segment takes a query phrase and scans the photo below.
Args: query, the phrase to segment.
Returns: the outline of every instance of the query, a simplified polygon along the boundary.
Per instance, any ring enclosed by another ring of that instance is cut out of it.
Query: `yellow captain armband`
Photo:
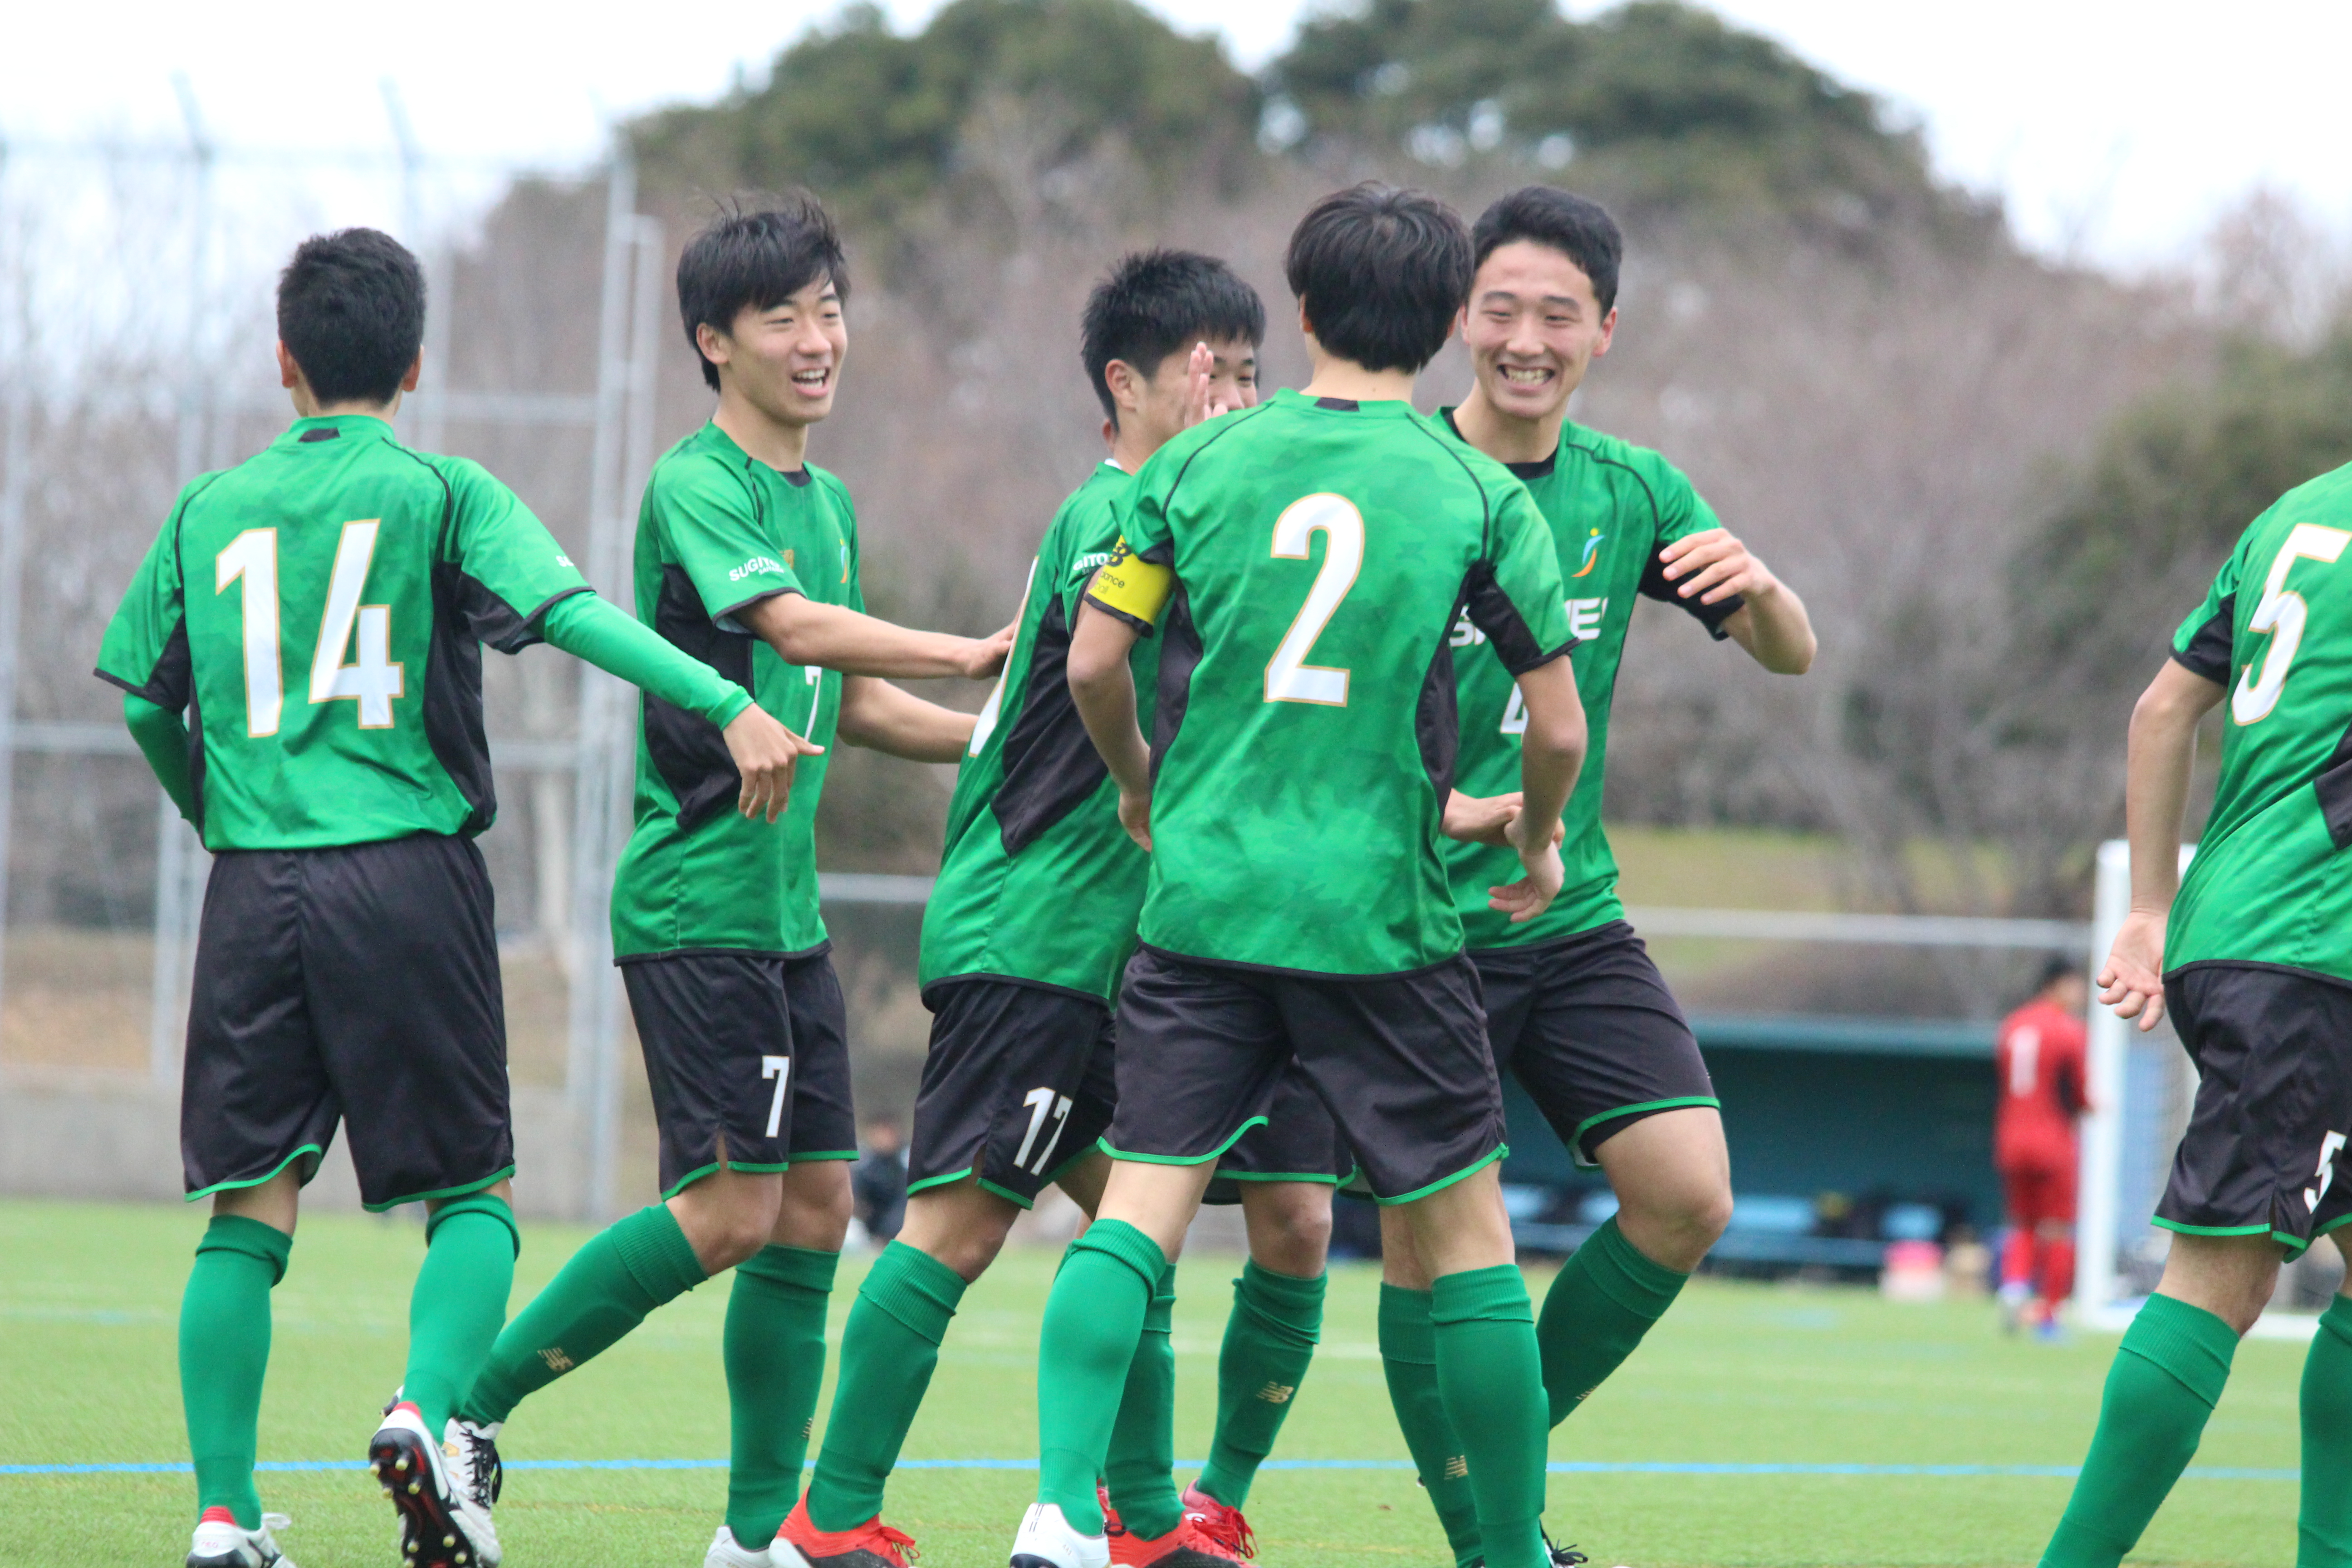
[[[1095,574],[1085,596],[1087,603],[1132,625],[1150,634],[1174,591],[1175,581],[1171,567],[1151,563],[1137,556],[1122,537],[1116,544],[1108,562]]]

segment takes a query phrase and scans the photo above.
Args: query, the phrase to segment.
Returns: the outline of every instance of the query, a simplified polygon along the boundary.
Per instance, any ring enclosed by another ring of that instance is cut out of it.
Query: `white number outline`
[[[2272,563],[2262,598],[2248,624],[2249,633],[2271,635],[2258,679],[2250,661],[2231,695],[2231,715],[2239,726],[2250,726],[2269,716],[2282,695],[2289,667],[2297,651],[2309,613],[2305,599],[2284,585],[2296,560],[2307,559],[2325,564],[2336,563],[2352,540],[2352,531],[2305,523],[2294,525]]]
[[[315,706],[339,700],[353,700],[360,729],[383,729],[394,726],[393,701],[404,694],[404,667],[390,659],[389,605],[361,604],[382,520],[363,520],[344,523],[331,571],[325,610],[311,665],[309,699]],[[356,655],[352,663],[341,662],[347,647]]]
[[[1014,648],[1009,652],[1006,662],[976,719],[965,755],[975,756],[980,754],[1000,721],[1006,681],[1012,670],[1013,657],[1019,653],[1017,639]],[[1024,584],[1023,602],[1025,606],[1039,563],[1037,558],[1033,558]]]
[[[1360,574],[1365,548],[1365,527],[1360,510],[1343,496],[1322,491],[1294,501],[1276,518],[1270,553],[1276,559],[1307,560],[1316,531],[1326,537],[1325,557],[1302,606],[1268,662],[1265,675],[1265,700],[1347,706],[1349,673],[1345,668],[1311,665],[1304,662]]]
[[[775,1079],[775,1086],[765,1130],[765,1136],[772,1139],[778,1135],[789,1082],[791,1057],[764,1055],[761,1058],[762,1079]]]
[[[218,552],[215,563],[216,595],[235,583],[242,583],[240,609],[247,737],[264,738],[277,734],[282,722],[283,682],[279,658],[280,637],[277,563],[277,531],[272,527],[244,530]]]

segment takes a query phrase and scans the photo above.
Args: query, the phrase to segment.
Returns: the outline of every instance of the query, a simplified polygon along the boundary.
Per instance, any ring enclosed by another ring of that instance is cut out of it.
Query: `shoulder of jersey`
[[[1146,463],[1142,470],[1133,478],[1139,479],[1148,474],[1161,478],[1173,474],[1188,458],[1215,442],[1225,439],[1277,406],[1270,401],[1228,414],[1190,427],[1171,437]]]
[[[2352,462],[2318,475],[2288,490],[2265,516],[2291,507],[2299,514],[2305,514],[2314,509],[2326,509],[2337,514],[2336,519],[2352,526]]]
[[[804,467],[817,484],[828,491],[845,510],[854,510],[854,503],[847,484],[835,473],[814,463],[807,463]]]
[[[1655,480],[1669,475],[1679,476],[1679,470],[1660,452],[1610,434],[1577,426],[1564,432],[1560,455],[1563,461],[1574,453],[1585,459],[1631,468],[1647,480]]]
[[[647,479],[648,494],[665,494],[723,484],[741,489],[746,479],[726,454],[710,448],[699,440],[699,430],[678,442],[655,462]]]

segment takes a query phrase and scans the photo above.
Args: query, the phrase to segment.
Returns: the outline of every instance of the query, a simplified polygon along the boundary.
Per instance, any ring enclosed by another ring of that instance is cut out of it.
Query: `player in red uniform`
[[[2073,1291],[2078,1151],[2075,1123],[2087,1108],[2086,1032],[2081,1017],[2087,1001],[2087,981],[2074,963],[2053,958],[2034,995],[2002,1022],[1995,1046],[1999,1089],[1995,1130],[1995,1164],[2003,1183],[2011,1229],[2000,1262],[2004,1327],[2013,1331],[2022,1322],[2047,1333],[2055,1332],[2055,1310]]]

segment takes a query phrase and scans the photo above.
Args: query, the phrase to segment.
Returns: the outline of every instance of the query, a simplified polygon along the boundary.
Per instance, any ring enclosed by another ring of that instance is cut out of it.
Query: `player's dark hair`
[[[2046,960],[2039,972],[2034,986],[2034,994],[2038,995],[2063,979],[2079,974],[2081,971],[2079,961],[2064,956],[2053,955]]]
[[[423,342],[426,284],[416,259],[402,244],[376,229],[354,227],[310,237],[300,244],[279,276],[277,296],[277,332],[320,403],[389,403],[396,396]]]
[[[718,368],[702,354],[696,336],[701,324],[730,333],[742,310],[764,311],[783,302],[821,276],[827,278],[844,300],[851,290],[843,244],[832,217],[814,195],[796,189],[776,196],[735,200],[688,241],[679,258],[676,278],[682,326],[709,389],[719,389]]]
[[[1587,275],[1603,314],[1614,307],[1623,249],[1622,233],[1600,203],[1547,185],[1528,185],[1511,192],[1488,206],[1472,228],[1475,266],[1481,266],[1499,247],[1524,239],[1557,249]]]
[[[1366,182],[1324,197],[1308,211],[1291,236],[1286,260],[1286,281],[1301,302],[1310,331],[1328,352],[1369,370],[1419,370],[1437,354],[1467,296],[1475,268],[1469,235],[1457,213],[1426,192]]]
[[[1090,384],[1115,426],[1118,413],[1105,376],[1112,360],[1123,362],[1149,379],[1169,354],[1204,340],[1263,342],[1265,324],[1264,303],[1255,290],[1220,259],[1186,250],[1154,248],[1124,255],[1089,293],[1082,317],[1081,356]]]

